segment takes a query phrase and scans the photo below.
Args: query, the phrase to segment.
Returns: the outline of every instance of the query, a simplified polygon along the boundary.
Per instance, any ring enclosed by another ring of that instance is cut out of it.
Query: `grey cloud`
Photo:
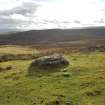
[[[33,2],[23,2],[22,5],[19,6],[9,10],[1,11],[0,12],[0,29],[13,29],[13,30],[17,28],[17,27],[26,26],[31,23],[33,22],[31,18],[37,9],[38,6],[40,6]],[[11,18],[12,14],[13,16],[14,14],[18,14],[25,17],[30,18],[28,19],[30,20],[26,21],[22,19],[23,20],[19,19]]]
[[[14,8],[12,12],[11,10],[11,13],[21,14],[24,15],[28,15],[29,14],[30,15],[34,13],[36,11],[37,5],[32,3],[23,3],[23,5],[19,7]]]
[[[74,23],[80,24],[81,22],[78,20],[74,20]]]
[[[100,24],[105,23],[105,19],[104,18],[100,18],[102,19],[96,21],[95,19],[94,23],[102,23]]]
[[[11,29],[12,30],[13,28],[13,31],[19,29],[19,26],[21,30],[23,26],[26,27],[30,24],[34,22],[31,20],[27,21],[21,20],[16,19],[18,20],[14,19],[11,19],[10,17],[6,18],[0,18],[0,29],[5,29],[10,30]]]
[[[0,24],[18,24],[27,22],[31,22],[31,19],[30,21],[20,20],[16,19],[12,19],[11,17],[4,18],[0,17]]]
[[[105,23],[105,19],[101,18],[103,19],[100,19],[99,23]]]
[[[28,15],[32,15],[36,10],[38,6],[38,5],[32,2],[24,2],[22,5],[9,10],[4,11],[0,11],[0,16],[6,16],[14,14]]]
[[[44,20],[44,23],[50,23],[59,24],[63,23],[64,24],[68,24],[72,22],[70,21],[65,21],[53,20]]]

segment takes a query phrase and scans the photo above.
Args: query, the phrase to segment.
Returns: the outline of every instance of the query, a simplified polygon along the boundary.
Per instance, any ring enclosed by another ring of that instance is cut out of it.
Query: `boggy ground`
[[[33,72],[33,75],[29,75],[29,67],[32,61],[33,60],[15,60],[11,61],[3,62],[0,63],[0,67],[5,69],[3,70],[0,71],[0,105],[105,105],[105,52],[90,52],[92,53],[86,52],[79,52],[77,53],[69,53],[65,54],[65,57],[69,60],[70,64],[68,67],[64,68],[58,68],[53,71],[55,72],[53,72],[49,70],[34,70],[38,72]],[[8,70],[6,70],[5,68],[9,68],[7,67],[12,67]]]

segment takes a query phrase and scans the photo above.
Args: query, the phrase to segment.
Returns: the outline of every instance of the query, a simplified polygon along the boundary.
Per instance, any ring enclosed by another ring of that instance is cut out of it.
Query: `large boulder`
[[[62,55],[58,54],[53,54],[55,55],[44,56],[36,59],[32,62],[31,67],[45,68],[53,68],[65,66],[69,65],[69,63]]]

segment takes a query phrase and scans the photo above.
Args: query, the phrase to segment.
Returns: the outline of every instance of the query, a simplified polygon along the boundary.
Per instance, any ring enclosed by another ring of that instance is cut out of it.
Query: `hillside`
[[[1,33],[0,37],[0,43],[3,44],[28,44],[32,43],[31,44],[39,42],[43,43],[41,42],[67,42],[79,40],[90,39],[101,39],[105,38],[105,27],[90,27],[92,28],[76,29],[67,29],[63,30],[61,29],[57,29],[41,30],[35,30],[25,31],[21,32],[9,33],[5,35],[5,34],[2,35]]]
[[[0,75],[0,105],[104,105],[105,103],[105,53],[98,53],[95,52],[91,53],[70,53],[69,55],[65,55],[71,63],[71,65],[64,69],[60,69],[60,68],[54,72],[48,71],[46,70],[37,72],[33,72],[33,75],[29,75],[29,67],[32,61],[33,60],[17,60],[5,62],[0,62],[0,67],[4,69],[2,70],[1,68]],[[11,69],[6,71],[5,69],[9,67],[11,67]],[[60,104],[55,104],[58,103]]]

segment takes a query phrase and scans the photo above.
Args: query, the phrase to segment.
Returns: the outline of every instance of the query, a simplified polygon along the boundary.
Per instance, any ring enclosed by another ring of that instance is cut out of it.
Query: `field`
[[[1,45],[0,48],[0,54],[15,54],[13,55],[18,54],[34,54],[35,52],[35,54],[39,52],[35,49],[34,49],[28,47],[22,46],[8,45]]]
[[[105,105],[105,52],[101,52],[95,51],[93,52],[74,52],[64,53],[64,56],[69,60],[70,64],[68,67],[64,68],[60,68],[52,71],[50,70],[39,70],[39,72],[33,72],[30,76],[29,67],[30,65],[33,60],[31,59],[19,60],[14,60],[2,62],[0,62],[0,68],[4,68],[4,70],[0,70],[0,105]],[[0,49],[0,53],[3,54],[32,54],[36,54],[40,52],[34,49],[17,46],[1,46]],[[11,67],[11,69],[5,69],[5,68],[9,68],[7,67]]]

